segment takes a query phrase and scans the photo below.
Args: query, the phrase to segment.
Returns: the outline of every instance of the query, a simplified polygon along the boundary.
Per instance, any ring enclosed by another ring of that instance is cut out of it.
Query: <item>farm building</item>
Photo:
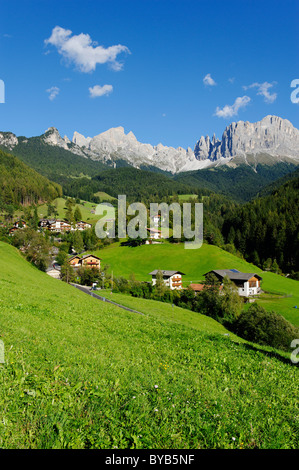
[[[212,273],[218,278],[221,283],[226,275],[230,280],[234,282],[238,290],[239,295],[247,297],[252,295],[256,295],[261,292],[260,283],[262,277],[255,273],[243,273],[235,269],[228,269],[224,270],[213,270],[205,274],[205,275]]]
[[[199,284],[191,283],[188,287],[191,289],[196,293],[201,292],[204,288],[205,285],[203,284]]]

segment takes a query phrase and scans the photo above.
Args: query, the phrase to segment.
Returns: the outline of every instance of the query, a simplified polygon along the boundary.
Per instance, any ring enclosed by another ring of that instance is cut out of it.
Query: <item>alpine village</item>
[[[100,450],[98,464],[144,468],[146,464],[202,467],[203,450],[228,450],[243,461],[256,450],[299,449],[299,150],[298,107],[299,80],[295,79],[282,89],[287,57],[294,59],[296,41],[291,30],[299,16],[287,10],[292,2],[189,2],[119,2],[77,2],[71,9],[69,2],[24,2],[13,0],[2,6],[6,22],[0,40],[5,57],[0,85],[0,339],[0,449]],[[281,53],[281,67],[269,60]],[[232,453],[222,455],[229,466]],[[206,454],[208,465],[213,454]]]

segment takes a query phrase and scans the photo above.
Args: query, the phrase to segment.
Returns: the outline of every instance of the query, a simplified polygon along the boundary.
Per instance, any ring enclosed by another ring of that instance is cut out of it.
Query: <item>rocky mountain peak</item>
[[[173,173],[202,169],[210,166],[222,164],[237,165],[243,162],[248,163],[247,159],[249,154],[257,164],[259,155],[268,155],[273,163],[283,160],[291,159],[293,163],[299,163],[299,131],[287,120],[277,116],[267,115],[260,121],[253,123],[246,121],[233,122],[225,128],[221,139],[217,139],[215,132],[212,137],[208,136],[201,136],[195,145],[194,150],[189,147],[187,149],[180,147],[176,148],[166,146],[161,143],[154,145],[139,142],[132,131],[125,133],[124,127],[120,126],[109,129],[93,137],[86,137],[75,130],[71,142],[66,135],[62,138],[55,127],[49,127],[41,138],[46,145],[58,146],[75,154],[114,166],[121,160],[137,168],[149,166]],[[0,145],[12,150],[22,140],[23,144],[28,141],[23,138],[18,138],[11,132],[0,132]]]
[[[211,142],[206,137],[205,141],[201,138],[196,144],[194,152],[197,159],[202,160],[207,158],[214,162],[222,158],[229,159],[238,156],[245,156],[250,153],[254,155],[264,153],[275,156],[289,157],[299,159],[299,130],[294,127],[288,120],[275,116],[268,115],[261,120],[255,123],[244,121],[233,122],[225,128],[221,141],[213,137]]]
[[[18,139],[15,134],[14,134],[10,132],[4,132],[0,133],[0,145],[1,145],[11,150],[18,144]]]

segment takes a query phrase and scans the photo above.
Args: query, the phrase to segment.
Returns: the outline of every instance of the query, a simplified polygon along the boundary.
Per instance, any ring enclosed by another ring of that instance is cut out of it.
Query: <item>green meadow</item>
[[[0,242],[1,271],[0,276],[0,338],[5,348],[5,362],[0,365],[0,449],[112,448],[149,449],[205,449],[210,448],[241,449],[298,448],[298,394],[299,390],[298,369],[290,360],[272,351],[268,352],[227,335],[224,329],[214,321],[183,309],[170,311],[163,305],[148,304],[142,307],[143,315],[126,311],[116,306],[97,300],[58,280],[53,279],[26,262],[20,253],[12,247]]]
[[[82,220],[87,222],[88,221],[91,223],[97,221],[99,217],[90,211],[97,209],[96,208],[96,203],[92,203],[88,201],[81,200],[79,204],[75,204],[75,208],[77,205],[80,209],[82,216]],[[53,203],[57,210],[58,214],[58,218],[63,219],[65,218],[66,209],[65,205],[66,199],[64,198],[56,198]],[[38,206],[38,216],[41,218],[47,218],[47,203],[42,205]]]
[[[259,273],[263,279],[261,287],[266,292],[258,302],[268,310],[273,310],[281,314],[294,325],[299,326],[299,296],[298,281],[293,280],[270,272],[263,271],[254,265],[215,246],[204,244],[198,249],[185,249],[183,244],[173,244],[166,242],[155,245],[144,245],[137,247],[122,246],[118,243],[114,243],[94,253],[102,259],[102,266],[109,265],[114,276],[127,278],[134,273],[137,280],[146,281],[152,281],[148,273],[155,269],[168,270],[178,270],[183,272],[183,286],[187,287],[190,283],[199,283],[204,280],[204,274],[213,269],[236,269],[243,272]]]
[[[100,202],[107,201],[111,201],[116,200],[116,198],[112,196],[107,193],[102,191],[99,191],[95,193],[94,196],[96,196],[100,198]]]

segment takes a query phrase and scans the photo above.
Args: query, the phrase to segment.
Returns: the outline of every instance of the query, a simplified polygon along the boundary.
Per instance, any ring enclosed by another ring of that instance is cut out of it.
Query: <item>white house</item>
[[[152,218],[153,221],[155,226],[159,226],[161,218],[160,214],[156,214],[158,215],[154,215]]]
[[[155,226],[160,226],[162,222],[166,221],[165,220],[165,217],[160,215],[161,214],[153,214],[155,215],[151,215],[151,219],[153,222]]]
[[[71,230],[71,224],[62,220],[58,219],[57,219],[53,222],[49,223],[48,227],[50,231],[56,232],[69,231]]]
[[[67,221],[66,221],[59,219],[40,219],[39,223],[39,227],[48,229],[53,232],[73,231],[76,230],[82,231],[88,229],[89,229],[93,226],[92,225],[86,222],[82,221],[77,222],[74,227]]]
[[[172,290],[177,289],[182,289],[182,277],[183,273],[179,271],[164,270],[157,270],[157,269],[148,274],[152,276],[152,283],[153,287],[156,283],[157,279],[157,274],[159,271],[162,273],[163,277],[164,284]]]
[[[92,225],[88,223],[83,221],[80,221],[75,224],[75,227],[72,227],[71,230],[76,230],[83,231],[87,229],[89,229],[93,226]]]
[[[228,269],[224,270],[213,270],[205,274],[213,273],[218,278],[221,283],[226,275],[230,280],[234,282],[238,290],[239,295],[242,296],[248,297],[252,295],[256,295],[261,292],[260,283],[262,277],[255,273],[243,273],[235,269]]]
[[[149,238],[154,239],[161,239],[162,237],[161,230],[153,228],[147,228],[147,230],[149,234]]]

